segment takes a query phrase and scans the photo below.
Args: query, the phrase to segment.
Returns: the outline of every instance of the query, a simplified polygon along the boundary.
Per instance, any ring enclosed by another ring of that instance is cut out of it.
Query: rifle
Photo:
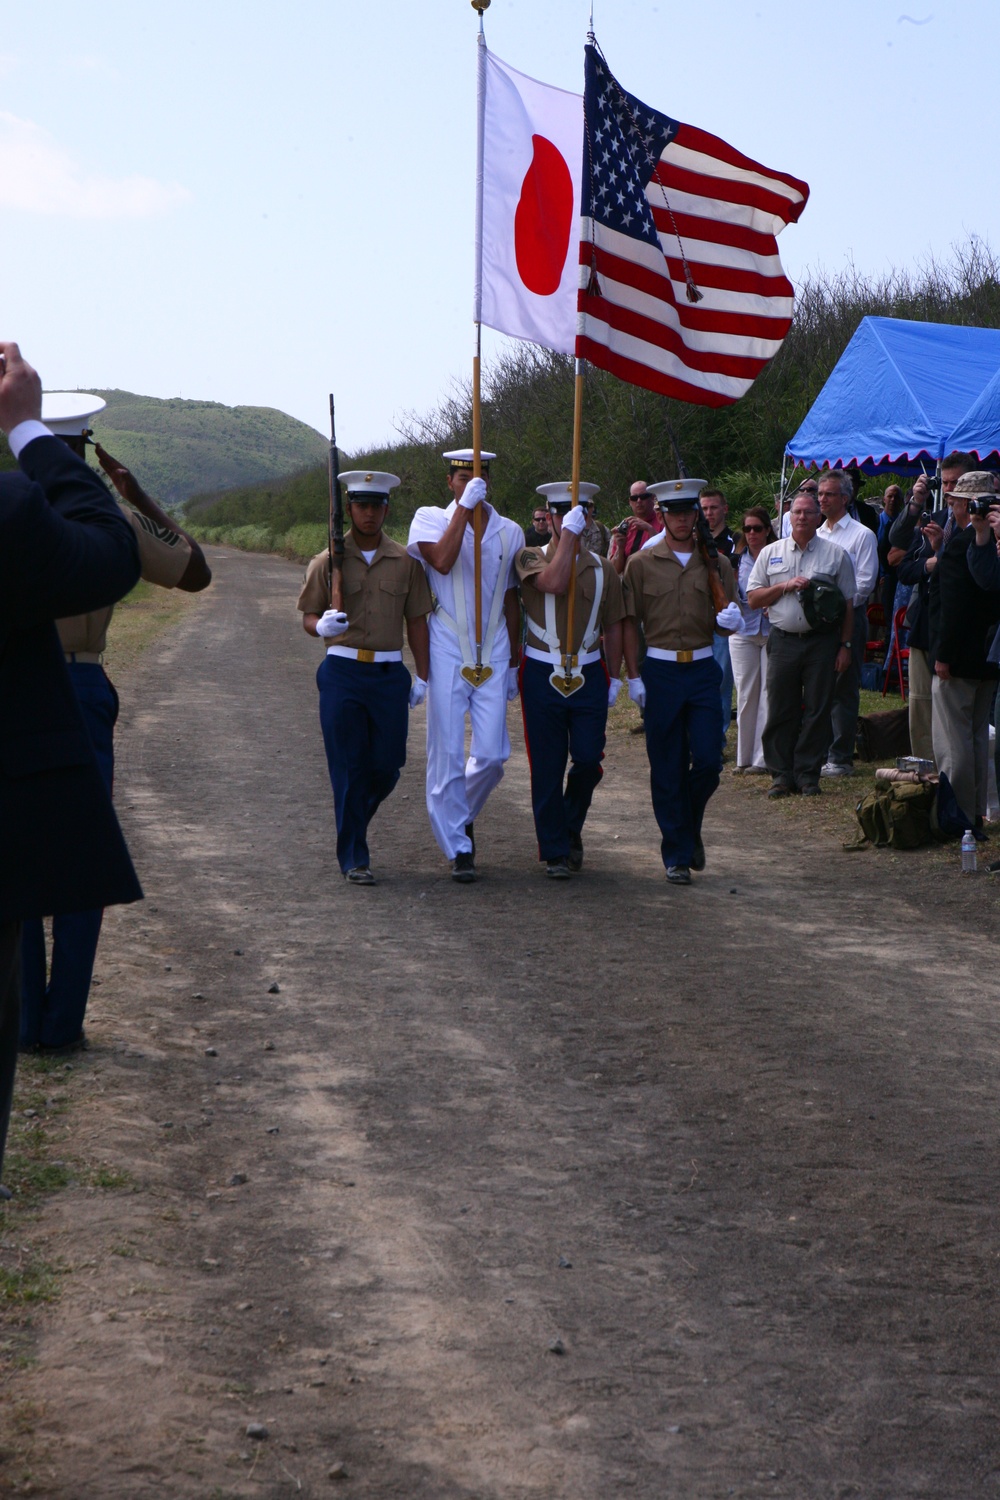
[[[699,506],[697,511],[696,534],[699,551],[706,565],[709,585],[715,612],[720,613],[730,602],[722,582],[718,549],[706,519]]]
[[[343,503],[337,476],[339,471],[339,457],[335,433],[334,398],[332,392],[329,397],[331,437],[329,448],[329,492],[330,498],[329,511],[328,544],[330,576],[330,609],[342,610],[343,583],[344,529]]]

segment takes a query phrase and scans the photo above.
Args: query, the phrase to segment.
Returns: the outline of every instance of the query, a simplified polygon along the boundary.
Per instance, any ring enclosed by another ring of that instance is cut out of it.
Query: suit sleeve
[[[0,558],[0,618],[8,628],[29,628],[47,620],[95,611],[121,599],[138,581],[140,569],[138,547],[132,525],[99,477],[63,443],[55,438],[37,438],[26,446],[19,459],[22,474],[0,476],[0,531],[4,537]]]
[[[1000,591],[1000,560],[991,534],[986,545],[980,547],[974,543],[970,544],[967,555],[968,565],[973,578],[979,587],[987,591]]]

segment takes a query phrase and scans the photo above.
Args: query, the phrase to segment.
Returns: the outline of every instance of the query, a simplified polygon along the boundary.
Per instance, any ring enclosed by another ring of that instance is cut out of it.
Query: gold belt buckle
[[[678,663],[690,663],[693,659],[693,650],[683,650],[676,653],[676,659]]]
[[[375,661],[375,651],[367,649],[359,649],[357,653],[357,659],[359,662],[372,663]]]

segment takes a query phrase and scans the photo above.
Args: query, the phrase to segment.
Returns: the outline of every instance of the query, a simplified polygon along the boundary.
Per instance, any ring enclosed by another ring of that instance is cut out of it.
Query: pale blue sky
[[[341,0],[198,0],[102,0],[29,6],[7,1],[0,44],[0,286],[3,336],[18,338],[51,389],[87,385],[279,407],[325,431],[328,390],[336,392],[339,443],[347,451],[391,437],[406,411],[426,412],[470,368],[475,136],[475,14],[467,0],[427,0],[421,5]],[[595,1],[595,33],[623,86],[660,109],[719,134],[752,157],[808,180],[813,194],[799,225],[787,228],[778,245],[793,281],[818,264],[835,271],[851,260],[865,272],[914,263],[976,233],[1000,249],[995,76],[1000,0],[853,0],[808,6],[791,0]],[[564,88],[581,89],[589,0],[494,0],[486,18],[487,44],[515,68]]]

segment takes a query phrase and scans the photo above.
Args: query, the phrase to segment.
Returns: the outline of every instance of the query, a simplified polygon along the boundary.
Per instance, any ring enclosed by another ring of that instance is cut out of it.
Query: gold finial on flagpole
[[[492,0],[471,0],[472,7],[481,15],[489,6]]]

